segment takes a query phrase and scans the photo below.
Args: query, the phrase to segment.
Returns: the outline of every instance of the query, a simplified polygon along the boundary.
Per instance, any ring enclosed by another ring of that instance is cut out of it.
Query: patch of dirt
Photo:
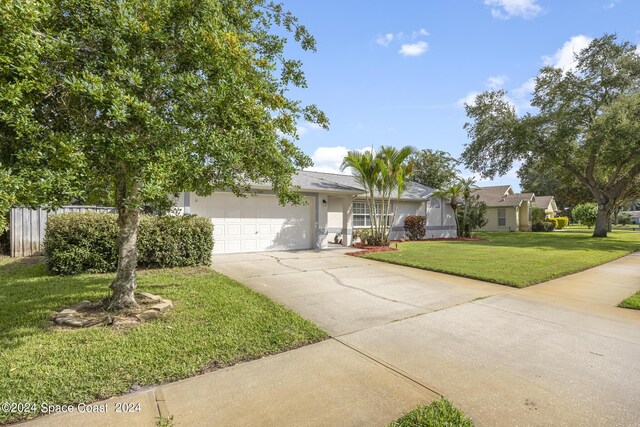
[[[356,243],[351,246],[355,248],[361,249],[360,251],[347,253],[347,255],[354,256],[358,256],[363,255],[369,253],[384,252],[397,251],[398,249],[387,246],[365,246],[360,243]]]
[[[84,328],[98,326],[110,326],[118,328],[123,328],[136,326],[149,320],[155,319],[163,316],[173,305],[171,301],[155,295],[143,292],[137,292],[135,296],[138,306],[127,308],[115,311],[107,309],[105,300],[95,301],[97,302],[82,301],[53,315],[50,319],[57,328],[67,329]]]

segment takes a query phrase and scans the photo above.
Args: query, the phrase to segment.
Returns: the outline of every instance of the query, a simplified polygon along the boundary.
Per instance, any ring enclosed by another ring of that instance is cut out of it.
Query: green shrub
[[[555,228],[553,229],[558,228],[558,223],[557,218],[547,218],[543,221],[546,223],[552,223],[554,227]]]
[[[584,225],[590,228],[594,225],[596,221],[598,208],[596,203],[584,203],[576,206],[572,209],[571,213],[574,219]]]
[[[103,273],[115,271],[117,266],[117,254],[116,241],[118,233],[117,216],[112,214],[75,213],[49,216],[44,244],[45,250],[45,262],[48,269],[55,274]],[[165,268],[185,266],[206,265],[210,263],[213,244],[212,232],[213,228],[211,222],[205,218],[194,216],[161,216],[141,215],[137,244],[138,266],[150,268]]]
[[[627,212],[623,212],[619,214],[617,219],[618,224],[623,225],[627,225],[632,223],[632,219],[630,215],[631,214],[625,213]]]
[[[417,215],[408,215],[404,220],[404,229],[407,236],[410,240],[418,240],[424,237],[426,233],[426,217]]]
[[[534,222],[533,221],[531,230],[534,232],[549,232],[554,231],[555,227],[555,221],[549,221],[547,220],[543,222]]]
[[[561,216],[563,217],[556,217],[556,229],[560,230],[561,229],[565,228],[568,224],[569,222],[569,218],[565,216]]]
[[[531,219],[532,223],[539,223],[544,222],[546,215],[546,213],[544,209],[536,207],[532,207],[531,210]]]

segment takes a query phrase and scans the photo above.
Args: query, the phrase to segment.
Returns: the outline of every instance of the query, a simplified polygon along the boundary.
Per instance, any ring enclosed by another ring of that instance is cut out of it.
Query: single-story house
[[[210,218],[214,226],[214,253],[226,253],[277,250],[320,249],[328,247],[337,233],[341,233],[342,245],[349,246],[352,242],[353,229],[370,227],[370,219],[364,190],[353,176],[300,170],[293,178],[293,184],[298,186],[307,203],[299,206],[287,205],[281,207],[269,184],[254,184],[248,197],[238,197],[229,192],[217,192],[210,196],[203,197],[191,192],[180,193],[175,205],[185,214],[191,213]],[[397,202],[397,214],[388,220],[391,227],[390,239],[400,239],[404,234],[403,220],[408,215],[425,215],[427,219],[425,238],[452,237],[456,235],[453,213],[449,205],[439,198],[433,196],[434,190],[417,183],[410,182],[398,202],[392,201],[394,209]]]
[[[515,193],[510,185],[479,187],[473,191],[473,195],[479,197],[479,201],[484,202],[487,207],[487,224],[479,231],[531,231],[530,207],[536,200],[534,193]]]
[[[558,212],[558,208],[554,198],[554,196],[535,196],[535,200],[534,205],[537,207],[545,210],[545,218],[552,218],[556,216],[556,212]]]

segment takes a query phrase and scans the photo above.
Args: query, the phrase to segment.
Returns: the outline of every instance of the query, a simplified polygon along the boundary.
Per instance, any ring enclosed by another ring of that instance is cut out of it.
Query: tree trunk
[[[598,209],[595,226],[594,227],[593,237],[607,237],[607,234],[609,226],[609,222],[610,210],[607,206],[602,204],[598,204]]]
[[[112,293],[110,300],[110,307],[117,308],[131,307],[136,305],[134,294],[137,285],[135,271],[137,263],[137,258],[136,247],[139,222],[139,213],[137,209],[123,208],[119,209],[118,220],[119,229],[118,244],[118,261],[116,277],[110,286]]]
[[[137,237],[139,225],[139,210],[137,200],[140,187],[140,183],[128,183],[123,165],[120,177],[116,177],[115,187],[116,191],[116,201],[118,209],[118,220],[119,232],[117,241],[118,253],[118,259],[116,277],[110,286],[112,291],[108,304],[110,308],[118,309],[137,305],[134,294],[137,285],[135,271],[137,264]]]

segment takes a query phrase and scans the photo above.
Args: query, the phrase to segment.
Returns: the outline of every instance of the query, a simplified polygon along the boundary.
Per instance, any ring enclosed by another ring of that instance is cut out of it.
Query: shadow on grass
[[[0,348],[9,349],[19,346],[27,337],[47,332],[53,327],[49,320],[54,313],[84,300],[97,301],[109,295],[109,286],[112,280],[112,274],[89,274],[74,276],[57,276],[50,274],[42,262],[42,257],[28,257],[30,258],[13,259],[8,263],[0,265]],[[155,293],[172,285],[158,285],[153,285]],[[139,276],[145,277],[144,270]]]

